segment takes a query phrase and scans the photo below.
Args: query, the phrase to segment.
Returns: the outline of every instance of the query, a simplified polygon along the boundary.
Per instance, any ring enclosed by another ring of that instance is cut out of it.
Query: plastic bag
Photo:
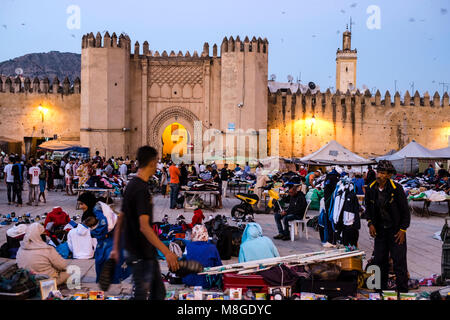
[[[106,217],[108,226],[108,232],[112,231],[114,228],[117,222],[118,217],[116,213],[112,210],[110,206],[103,202],[99,202],[101,206],[102,211],[104,216]]]

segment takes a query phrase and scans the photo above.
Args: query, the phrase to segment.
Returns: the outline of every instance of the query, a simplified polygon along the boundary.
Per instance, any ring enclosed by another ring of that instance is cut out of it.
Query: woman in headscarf
[[[245,229],[242,237],[239,255],[239,263],[244,262],[276,257],[280,256],[278,251],[271,239],[262,235],[262,229],[260,225],[256,223],[248,223]]]
[[[210,267],[221,266],[222,264],[219,253],[215,245],[211,243],[208,243],[209,236],[206,227],[203,225],[194,225],[191,236],[192,241],[186,244],[185,255],[186,260],[195,260],[204,266],[202,267]],[[191,286],[201,286],[204,288],[210,288],[217,280],[212,277],[207,278],[206,275],[189,274],[182,279],[184,284]]]
[[[44,274],[56,279],[57,285],[65,283],[69,276],[69,274],[65,272],[67,267],[67,261],[61,257],[54,247],[50,246],[44,241],[45,237],[45,228],[39,223],[33,223],[28,228],[17,254],[16,259],[18,267],[28,270],[36,274]]]
[[[79,196],[78,200],[80,203],[80,207],[83,211],[82,221],[86,221],[87,218],[91,217],[95,217],[95,223],[88,225],[91,229],[91,237],[96,238],[97,240],[97,244],[94,256],[95,260],[96,278],[96,282],[98,282],[100,274],[106,261],[108,260],[113,247],[114,226],[108,225],[108,220],[105,216],[99,203],[97,205],[97,200],[94,194],[90,192],[86,192]],[[130,273],[127,267],[123,268],[124,262],[123,254],[121,254],[120,261],[115,267],[113,280],[111,283],[116,284],[127,278]],[[109,223],[115,223],[111,218]]]

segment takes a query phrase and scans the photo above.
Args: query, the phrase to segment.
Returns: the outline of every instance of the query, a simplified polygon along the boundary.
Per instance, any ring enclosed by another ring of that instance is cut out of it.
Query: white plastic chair
[[[302,237],[302,233],[305,232],[305,236],[307,241],[309,239],[308,234],[308,230],[307,223],[310,219],[306,216],[311,202],[311,200],[307,200],[307,206],[305,210],[304,217],[302,220],[295,220],[289,221],[290,231],[290,237],[292,242],[294,241],[295,237],[295,235],[299,235],[299,237]],[[303,227],[303,231],[301,232],[300,233],[298,229],[301,224]]]

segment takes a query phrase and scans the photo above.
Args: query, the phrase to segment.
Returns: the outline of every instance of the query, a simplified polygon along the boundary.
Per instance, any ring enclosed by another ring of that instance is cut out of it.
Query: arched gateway
[[[164,130],[170,125],[174,123],[178,123],[182,125],[186,130],[188,134],[188,143],[192,143],[192,140],[194,136],[194,121],[200,121],[198,117],[191,111],[187,109],[180,107],[171,107],[160,112],[151,123],[148,130],[148,140],[150,145],[156,148],[161,154],[163,149],[162,139]]]

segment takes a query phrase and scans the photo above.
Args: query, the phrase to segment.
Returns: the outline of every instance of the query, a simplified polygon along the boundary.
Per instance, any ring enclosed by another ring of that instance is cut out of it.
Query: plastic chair
[[[299,235],[299,237],[302,237],[302,233],[305,232],[305,236],[307,241],[309,239],[308,234],[307,222],[311,219],[306,216],[311,202],[311,200],[307,200],[307,206],[304,213],[304,219],[300,220],[295,220],[289,221],[290,231],[290,237],[292,242],[294,241],[295,235]],[[301,224],[303,227],[303,231],[301,232],[300,233],[298,229]]]

